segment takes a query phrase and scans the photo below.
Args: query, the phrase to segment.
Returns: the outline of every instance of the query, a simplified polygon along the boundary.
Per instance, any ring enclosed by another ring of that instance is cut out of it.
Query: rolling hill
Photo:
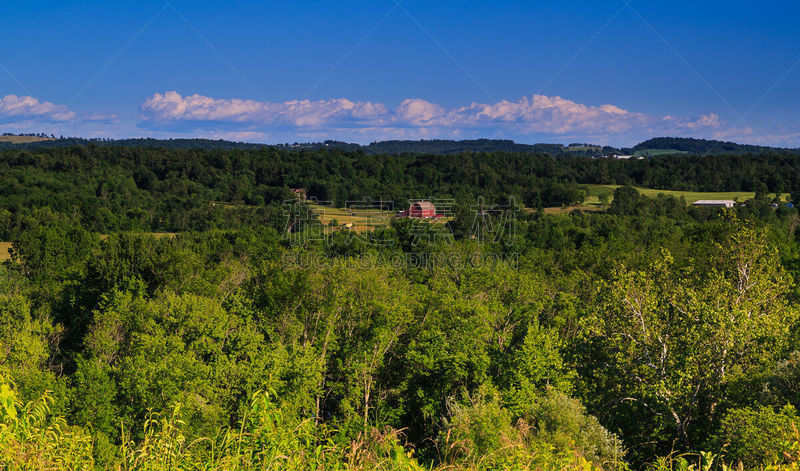
[[[649,152],[651,156],[658,154],[679,154],[683,153],[704,155],[747,154],[782,153],[787,152],[800,153],[800,149],[791,149],[743,144],[722,141],[690,138],[664,137],[650,139],[638,144],[631,149],[632,153],[637,153],[641,154]]]
[[[800,149],[791,149],[751,145],[712,140],[670,137],[653,138],[642,142],[631,148],[600,147],[588,144],[571,145],[539,143],[535,144],[523,144],[503,139],[450,140],[443,139],[421,140],[391,140],[374,142],[367,145],[329,140],[322,142],[269,144],[206,139],[157,139],[151,138],[113,139],[90,139],[74,137],[51,138],[36,136],[21,136],[5,135],[0,137],[0,149],[62,148],[82,145],[161,148],[170,149],[183,149],[187,148],[225,150],[239,149],[244,150],[268,147],[286,150],[314,150],[326,148],[347,151],[360,151],[372,155],[425,154],[447,155],[469,152],[501,152],[527,154],[544,154],[556,156],[600,157],[616,154],[632,154],[636,156],[655,157],[663,155],[734,155],[780,153],[800,154]]]
[[[0,135],[0,143],[17,144],[26,144],[38,142],[49,141],[55,141],[55,138],[39,136],[17,135],[10,135]]]

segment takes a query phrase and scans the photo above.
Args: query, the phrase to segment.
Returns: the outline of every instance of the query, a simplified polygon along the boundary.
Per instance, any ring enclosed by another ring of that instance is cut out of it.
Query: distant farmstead
[[[732,200],[697,200],[691,205],[702,207],[720,207],[731,208],[735,206],[736,202]]]
[[[411,204],[408,210],[398,212],[397,217],[413,218],[437,218],[435,206],[429,201],[418,201]]]
[[[302,188],[293,188],[291,190],[297,198],[303,201],[306,200],[306,190]]]

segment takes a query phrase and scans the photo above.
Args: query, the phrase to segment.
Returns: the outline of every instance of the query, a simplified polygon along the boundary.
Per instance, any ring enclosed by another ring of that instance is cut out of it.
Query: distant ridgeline
[[[258,149],[266,146],[262,144],[235,142],[222,140],[200,139],[160,139],[146,138],[124,139],[101,139],[95,138],[91,139],[70,137],[61,137],[56,139],[42,140],[31,142],[16,142],[0,139],[0,150],[5,149],[59,148],[94,145],[101,146],[142,147],[178,149],[186,149],[190,148],[231,150],[236,149]]]
[[[600,157],[622,154],[631,154],[648,157],[671,154],[716,155],[782,153],[800,154],[800,149],[790,149],[740,144],[729,142],[689,138],[662,137],[650,139],[630,148],[619,148],[583,143],[574,143],[567,146],[560,144],[520,144],[511,140],[491,139],[459,140],[391,140],[375,142],[368,145],[329,140],[323,142],[272,144],[251,143],[206,139],[163,139],[145,138],[123,139],[92,139],[68,137],[55,138],[5,135],[0,138],[0,149],[62,148],[82,145],[163,148],[167,149],[246,150],[258,149],[266,147],[291,150],[337,149],[345,151],[361,151],[367,154],[431,154],[444,155],[471,152],[500,152],[530,154],[547,154],[555,156],[577,156]]]
[[[712,140],[689,138],[660,137],[647,140],[635,146],[631,149],[631,153],[647,153],[648,150],[659,150],[661,154],[668,153],[662,151],[675,151],[675,154],[684,153],[702,155],[758,154],[773,153],[791,153],[796,154],[800,153],[800,149],[791,149],[772,147],[741,144],[730,142]]]
[[[150,147],[174,149],[190,148],[231,150],[236,149],[256,149],[266,147],[299,150],[303,149],[314,150],[325,148],[347,151],[362,151],[368,154],[455,154],[467,152],[498,152],[564,155],[584,154],[593,155],[601,153],[604,149],[611,153],[619,151],[612,148],[605,148],[585,144],[565,146],[560,144],[519,144],[509,140],[482,139],[472,140],[429,140],[409,141],[393,140],[376,142],[366,145],[329,140],[324,142],[308,143],[264,144],[205,139],[163,139],[143,138],[114,140],[108,139],[63,138],[46,140],[36,142],[0,140],[0,149],[41,148],[60,148],[84,145],[137,147]]]

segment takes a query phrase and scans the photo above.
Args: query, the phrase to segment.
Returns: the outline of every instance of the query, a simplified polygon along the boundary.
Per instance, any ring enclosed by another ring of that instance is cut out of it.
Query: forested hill
[[[324,148],[348,151],[362,151],[368,154],[401,154],[405,153],[416,154],[453,154],[467,152],[505,152],[562,155],[568,152],[566,147],[560,144],[519,144],[509,140],[484,139],[470,140],[394,140],[374,142],[368,145],[329,140],[321,142],[273,144],[265,144],[206,139],[166,139],[140,138],[116,140],[112,139],[90,139],[70,137],[28,142],[0,142],[0,149],[62,148],[83,145],[162,148],[171,149],[183,149],[190,148],[212,150],[255,149],[265,147],[272,147],[282,149],[294,149],[315,150]]]
[[[265,147],[265,144],[237,142],[207,139],[157,139],[151,138],[111,139],[68,137],[62,137],[55,139],[20,143],[0,141],[0,150],[7,149],[30,149],[53,148],[64,148],[78,146],[98,146],[141,147],[175,149],[217,149],[222,150],[245,149],[256,149]]]
[[[665,137],[660,137],[647,140],[631,148],[633,152],[649,150],[673,150],[692,154],[707,155],[742,154],[758,154],[782,152],[800,153],[800,149],[790,149],[742,144],[713,140],[689,138]]]
[[[800,154],[659,155],[639,160],[501,152],[382,155],[336,149],[184,149],[91,145],[0,150],[0,251],[0,349],[0,469],[299,470],[471,471],[538,469],[577,471],[800,469],[800,229],[798,210],[772,195],[786,193],[800,203]],[[643,196],[632,186],[672,190],[753,192],[732,208],[700,208],[668,195]],[[391,217],[421,197],[433,201],[442,219]],[[358,232],[352,222],[364,218],[369,226]],[[578,207],[590,191],[598,202]]]
[[[509,140],[486,139],[468,140],[443,140],[435,139],[414,141],[406,140],[394,140],[374,142],[363,148],[368,153],[386,154],[415,153],[452,154],[466,152],[504,152],[527,153],[545,153],[553,155],[559,155],[565,153],[565,147],[560,144],[519,144]]]
[[[567,205],[583,202],[586,192],[585,184],[630,185],[663,190],[704,191],[754,191],[797,194],[800,202],[800,156],[791,154],[703,156],[660,156],[647,159],[601,159],[528,153],[478,152],[449,155],[412,154],[372,156],[360,151],[345,151],[335,148],[290,150],[264,146],[258,149],[167,149],[151,147],[89,146],[61,148],[16,149],[0,151],[0,239],[17,224],[10,217],[46,207],[80,219],[84,226],[96,232],[123,230],[148,231],[176,231],[236,228],[245,222],[239,216],[262,220],[282,218],[281,202],[295,198],[290,188],[304,188],[308,196],[340,206],[372,196],[399,202],[414,198],[449,198],[469,206],[482,198],[494,202],[507,201],[509,197],[531,208]]]
[[[344,151],[358,151],[372,155],[428,154],[443,155],[460,154],[468,152],[501,152],[523,154],[548,154],[554,156],[577,156],[602,157],[617,154],[637,153],[650,156],[669,153],[699,155],[732,155],[782,153],[800,154],[800,149],[790,149],[742,144],[712,140],[670,137],[653,138],[642,142],[631,148],[621,148],[583,144],[521,144],[511,140],[493,139],[458,140],[435,139],[429,140],[390,140],[373,142],[367,145],[330,140],[321,142],[269,144],[207,139],[159,139],[151,138],[107,139],[67,137],[51,138],[41,135],[44,140],[0,141],[0,150],[15,149],[64,148],[78,146],[163,148],[170,149],[241,150],[250,150],[268,147],[278,149],[301,150],[336,149]],[[9,136],[14,137],[33,137],[29,136]]]

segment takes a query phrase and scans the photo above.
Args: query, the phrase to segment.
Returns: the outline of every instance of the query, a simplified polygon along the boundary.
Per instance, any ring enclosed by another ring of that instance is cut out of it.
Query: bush
[[[577,400],[571,399],[550,387],[545,396],[538,398],[527,415],[517,420],[513,426],[511,413],[497,403],[496,398],[482,395],[468,405],[450,404],[450,416],[439,439],[438,448],[444,465],[464,469],[579,469],[624,468],[623,455],[620,442],[600,425],[596,418],[585,414],[584,408]]]
[[[716,439],[718,448],[726,447],[726,459],[732,461],[740,461],[747,467],[757,467],[782,463],[784,456],[784,452],[790,452],[790,441],[795,435],[795,427],[799,421],[794,406],[786,406],[777,411],[770,407],[763,406],[758,408],[748,408],[734,409],[727,413],[722,421],[719,434]]]
[[[537,440],[553,444],[559,452],[565,452],[569,450],[575,450],[588,460],[605,466],[618,464],[622,462],[625,452],[619,439],[603,427],[595,417],[586,413],[585,408],[578,400],[569,397],[553,388],[548,388],[546,394],[539,398],[525,417],[535,427]]]
[[[790,354],[788,358],[778,363],[778,364],[764,383],[760,398],[762,403],[779,406],[786,404],[791,404],[796,407],[800,407],[800,351],[795,351]]]
[[[0,372],[0,463],[2,469],[21,470],[59,469],[64,470],[91,469],[94,465],[93,456],[93,445],[91,437],[82,430],[69,427],[63,419],[50,417],[50,406],[52,399],[47,393],[39,399],[23,405],[18,399],[15,391],[12,386],[4,380],[4,375]]]

